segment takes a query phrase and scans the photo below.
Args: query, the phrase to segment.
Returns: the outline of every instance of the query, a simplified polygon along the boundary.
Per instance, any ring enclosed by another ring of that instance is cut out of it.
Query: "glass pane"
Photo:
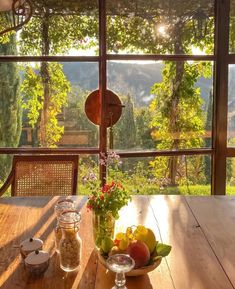
[[[211,195],[211,157],[206,155],[200,156],[181,156],[167,157],[145,158],[122,158],[119,165],[116,164],[108,167],[108,179],[111,180],[119,181],[133,194],[149,195],[156,194],[171,194],[194,195]]]
[[[96,155],[80,155],[79,158],[78,180],[78,194],[81,195],[90,195],[93,189],[94,188],[98,188],[100,184],[99,175],[99,163],[98,156]]]
[[[98,87],[98,63],[44,63],[26,63],[22,64],[12,63],[0,63],[0,131],[0,147],[98,147],[98,127],[91,123],[86,116],[84,109],[84,103],[88,94]]]
[[[227,137],[227,145],[231,147],[234,147],[235,145],[235,132],[234,134],[235,126],[235,109],[234,111],[235,105],[235,96],[234,92],[235,80],[235,65],[231,64],[230,66],[229,64],[229,73],[228,92],[228,118]]]
[[[12,165],[12,161],[13,155],[1,154],[0,155],[0,189],[4,183],[7,179],[7,178],[10,173]],[[3,197],[10,197],[11,195],[11,188],[9,187],[6,192],[1,196]]]
[[[235,159],[234,157],[232,158],[227,158],[226,169],[226,194],[229,195],[235,195]]]
[[[214,38],[214,0],[181,0],[139,1],[135,0],[127,1],[122,0],[118,1],[107,0],[107,44],[109,53],[134,53],[157,54],[213,54]]]
[[[230,31],[230,36],[229,41],[230,39],[229,45],[229,49],[230,53],[235,53],[235,2],[234,0],[230,0],[230,29],[229,33]]]
[[[8,2],[3,0],[3,4],[0,4],[0,32],[12,29],[16,26],[21,27],[16,34],[12,30],[0,37],[0,43],[16,41],[14,49],[9,51],[1,51],[0,54],[6,54],[10,55],[14,54],[27,55],[94,55],[98,54],[98,6],[97,1],[93,0],[85,1],[74,1],[65,0],[57,1],[53,0],[45,1],[39,0],[33,2],[32,7],[28,5],[28,1],[21,1],[27,4],[26,15],[17,15],[20,13],[16,2],[16,10],[14,14],[11,10],[11,5],[3,5]],[[32,12],[32,18],[28,17]]]
[[[141,61],[111,62],[108,63],[108,88],[114,91],[118,95],[125,106],[122,111],[122,115],[119,121],[113,126],[114,136],[114,148],[117,150],[154,150],[185,149],[194,148],[211,147],[212,110],[213,104],[213,68],[211,62],[151,62]]]

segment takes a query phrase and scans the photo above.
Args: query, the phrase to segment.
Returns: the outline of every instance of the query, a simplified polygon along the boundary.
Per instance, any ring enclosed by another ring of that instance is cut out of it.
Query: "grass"
[[[203,196],[207,196],[211,194],[211,186],[209,185],[195,185],[187,186],[167,187],[163,189],[159,189],[156,185],[139,186],[135,186],[128,184],[130,185],[125,185],[125,186],[129,192],[133,195],[182,195]],[[89,195],[89,191],[87,187],[80,185],[78,187],[78,194],[81,195]],[[229,195],[235,195],[235,186],[227,186],[226,189],[226,194]],[[2,196],[4,197],[9,197],[11,196],[10,187],[7,192]]]

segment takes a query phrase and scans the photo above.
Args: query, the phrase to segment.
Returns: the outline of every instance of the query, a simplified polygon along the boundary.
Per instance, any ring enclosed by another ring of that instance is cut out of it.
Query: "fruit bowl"
[[[150,265],[139,268],[134,269],[127,273],[124,274],[127,276],[138,276],[146,274],[152,271],[160,265],[162,259],[163,258],[159,256],[159,258]],[[98,251],[98,258],[100,262],[104,267],[108,269],[106,262],[106,260],[104,256]]]

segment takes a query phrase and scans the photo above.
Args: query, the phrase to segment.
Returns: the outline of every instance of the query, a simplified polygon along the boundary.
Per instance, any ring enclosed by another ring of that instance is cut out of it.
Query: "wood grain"
[[[219,196],[212,196],[210,197],[198,197],[196,198],[186,197],[186,199],[206,238],[210,244],[221,265],[230,279],[235,288],[235,197]]]
[[[120,231],[125,232],[125,229],[129,226],[141,224],[146,226],[154,231],[156,235],[157,239],[159,239],[159,235],[157,225],[152,212],[149,202],[148,197],[144,196],[135,196],[129,206],[122,209],[120,213],[120,218],[116,223],[116,227],[115,231],[118,232]],[[145,275],[137,277],[127,277],[127,285],[128,289],[144,288],[145,289],[172,289],[174,288],[170,274],[165,260],[163,260],[160,266],[153,271]],[[107,271],[102,264],[98,263],[98,266],[96,282],[96,289],[110,289],[114,284],[115,275]]]
[[[235,289],[234,275],[235,249],[233,245],[235,238],[235,197],[201,197],[163,196],[135,196],[129,206],[122,209],[116,225],[116,231],[122,231],[128,226],[142,224],[150,228],[155,232],[157,239],[172,245],[172,251],[168,257],[164,258],[160,266],[153,271],[145,275],[137,277],[127,277],[127,289]],[[80,233],[83,243],[81,271],[66,274],[59,267],[59,260],[54,248],[54,238],[53,229],[55,225],[54,207],[59,197],[28,197],[0,198],[0,289],[7,289],[110,289],[114,283],[114,275],[98,263],[92,236],[92,222],[91,213],[87,211],[85,206],[87,197],[72,197],[76,200],[77,208],[81,210],[82,218]],[[44,242],[44,248],[50,252],[51,256],[50,265],[43,277],[36,279],[28,276],[18,250],[20,249],[13,247],[28,237],[40,237]]]
[[[0,236],[0,254],[1,258],[0,265],[0,288],[5,289],[13,288],[28,289],[51,288],[49,289],[88,288],[94,288],[97,263],[96,255],[93,253],[94,247],[93,241],[89,234],[92,230],[92,225],[90,215],[86,210],[85,206],[86,198],[79,197],[75,198],[77,203],[77,207],[81,209],[82,219],[80,233],[83,243],[81,270],[79,272],[67,273],[63,272],[59,267],[59,260],[58,256],[55,252],[54,245],[54,234],[53,229],[55,225],[55,217],[53,213],[53,208],[59,197],[52,198],[42,197],[36,198],[18,198],[0,199],[0,228],[2,233]],[[51,256],[50,265],[42,278],[35,279],[28,276],[25,271],[23,262],[19,254],[19,249],[12,246],[17,245],[23,240],[32,236],[41,238],[44,242],[44,249],[49,251]]]
[[[151,207],[152,207],[161,233],[162,242],[172,245],[172,251],[166,259],[173,279],[175,288],[184,289],[229,289],[233,288],[224,271],[213,252],[200,227],[183,196],[149,196]]]

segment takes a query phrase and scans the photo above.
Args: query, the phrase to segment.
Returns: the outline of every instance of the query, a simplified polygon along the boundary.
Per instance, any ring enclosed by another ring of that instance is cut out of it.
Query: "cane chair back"
[[[11,177],[11,196],[42,196],[61,195],[59,196],[76,194],[77,186],[78,162],[78,156],[72,155],[26,155],[22,156],[14,156],[13,161],[12,171],[10,175]]]

